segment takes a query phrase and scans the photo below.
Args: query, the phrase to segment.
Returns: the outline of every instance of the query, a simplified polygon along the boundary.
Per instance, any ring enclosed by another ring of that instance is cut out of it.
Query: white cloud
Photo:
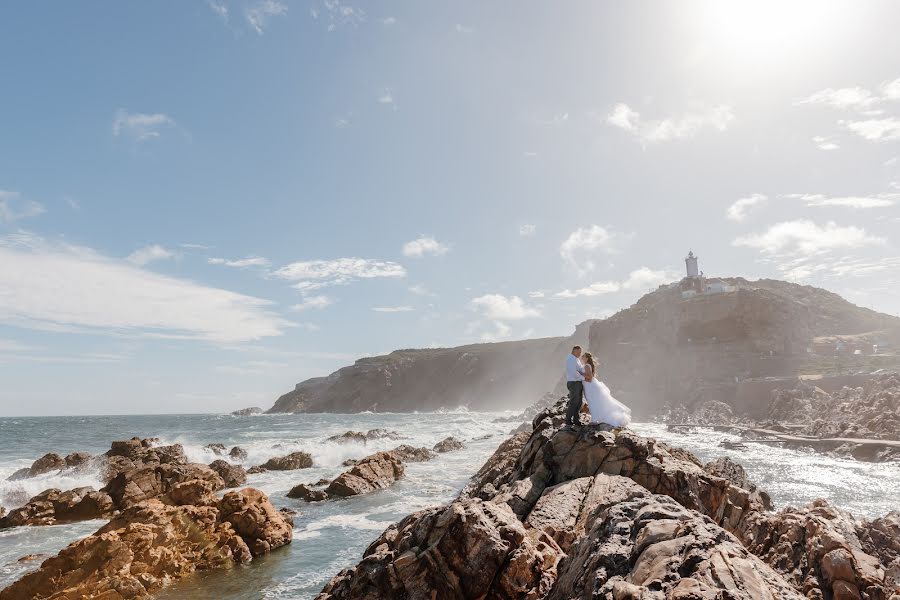
[[[610,124],[634,135],[643,142],[663,142],[675,139],[692,137],[705,128],[720,131],[724,131],[735,118],[731,108],[725,105],[721,105],[700,111],[692,112],[676,117],[670,117],[654,120],[644,120],[639,113],[624,103],[618,103],[608,115],[606,120]]]
[[[726,215],[728,219],[735,221],[743,221],[754,206],[759,206],[765,203],[768,199],[765,195],[757,193],[737,200],[727,209]]]
[[[511,327],[505,323],[499,321],[495,321],[489,324],[494,329],[483,332],[480,338],[481,341],[487,343],[494,342],[509,338],[511,334]],[[471,325],[469,329],[475,329],[482,325],[479,321]]]
[[[300,303],[291,306],[291,310],[295,311],[320,310],[334,304],[334,300],[328,296],[322,295],[315,296],[308,296],[302,299]]]
[[[755,248],[768,254],[788,253],[809,256],[837,249],[851,249],[871,245],[877,245],[885,243],[884,239],[870,234],[863,228],[852,226],[840,226],[831,221],[822,226],[808,220],[797,220],[773,224],[766,232],[739,237],[733,241],[733,245]]]
[[[448,245],[438,242],[434,237],[422,236],[404,244],[402,250],[404,256],[418,258],[428,255],[439,256],[446,254],[450,249]]]
[[[472,300],[470,304],[471,308],[482,313],[485,318],[496,321],[518,320],[527,318],[540,316],[540,311],[535,308],[527,306],[520,297],[516,296],[507,297],[499,294],[487,294]]]
[[[433,296],[437,295],[428,290],[423,284],[417,284],[409,287],[408,291],[416,295],[421,296]]]
[[[327,17],[327,31],[335,31],[338,27],[346,25],[356,27],[365,21],[366,15],[365,11],[360,8],[344,3],[339,0],[322,0],[321,5],[325,17]],[[322,14],[318,8],[314,7],[310,10],[310,14],[314,19],[318,19]],[[396,20],[392,17],[382,18],[382,23],[386,25],[393,24]]]
[[[794,102],[798,105],[809,104],[825,105],[837,109],[853,109],[868,108],[879,102],[880,98],[867,89],[860,87],[847,87],[845,88],[827,88],[816,92],[805,98]]]
[[[839,149],[840,147],[833,139],[828,137],[822,136],[814,136],[812,139],[819,149],[829,151]]]
[[[545,296],[545,292],[540,290],[535,290],[537,291],[532,291],[528,293],[529,298],[537,299],[544,298]]]
[[[133,336],[204,340],[222,343],[238,343],[281,334],[290,323],[270,311],[271,302],[265,300],[154,273],[136,267],[126,262],[105,257],[88,248],[52,243],[26,233],[0,237],[0,290],[0,322],[27,328],[68,332],[89,332]]]
[[[573,291],[568,289],[556,293],[553,297],[565,299],[579,297],[591,297],[616,292],[621,289],[621,284],[614,281],[605,281],[601,282],[596,282],[590,285]]]
[[[416,310],[411,306],[405,306],[385,307],[373,307],[372,311],[376,312],[387,313],[395,313],[410,312]]]
[[[860,196],[830,197],[820,194],[789,194],[784,197],[788,198],[797,199],[804,201],[808,207],[844,207],[860,209],[877,208],[889,207],[895,205],[900,198],[900,194],[893,193],[891,194],[880,194],[872,196]]]
[[[592,270],[595,266],[588,254],[600,252],[608,254],[614,254],[620,251],[621,243],[631,238],[634,234],[622,234],[597,225],[579,228],[569,235],[562,243],[560,247],[560,255],[567,263],[583,273]]]
[[[11,191],[0,190],[0,223],[11,223],[21,219],[30,218],[43,214],[45,211],[44,206],[35,201],[22,198],[20,193]]]
[[[896,80],[884,82],[880,85],[883,98],[890,100],[900,100],[900,78],[894,79]]]
[[[157,244],[143,247],[135,251],[128,256],[126,260],[134,265],[143,266],[151,262],[175,258],[177,254]]]
[[[306,285],[322,287],[319,283],[330,285],[349,282],[358,279],[389,278],[401,278],[406,276],[406,269],[395,262],[352,257],[327,260],[300,261],[289,264],[274,271],[273,275],[283,279],[300,282],[313,281],[294,286],[301,290],[301,285]]]
[[[285,15],[288,9],[287,5],[277,0],[258,0],[245,9],[245,18],[252,28],[259,34],[263,34],[270,18],[273,17]]]
[[[229,20],[229,9],[223,2],[219,2],[215,0],[207,0],[207,4],[212,11],[220,18],[227,24]]]
[[[164,129],[177,126],[175,120],[166,114],[160,113],[147,114],[143,113],[129,113],[124,109],[120,109],[115,112],[112,127],[113,136],[127,137],[137,142],[142,142],[160,137]]]
[[[678,279],[678,275],[672,271],[664,270],[654,270],[647,267],[642,267],[631,272],[628,277],[622,284],[623,289],[630,290],[647,290],[672,281]]]
[[[838,123],[867,140],[880,142],[900,140],[900,119],[893,117],[888,118],[859,120],[855,121],[841,121]]]
[[[394,25],[398,22],[396,18],[392,16],[388,16],[381,19],[382,24],[388,26]]]
[[[243,268],[256,266],[265,267],[270,265],[270,261],[263,257],[252,256],[241,259],[231,260],[217,257],[213,258],[209,258],[207,262],[214,265],[222,265],[235,268]]]
[[[535,234],[536,230],[536,225],[532,224],[524,224],[519,227],[519,235],[525,237],[531,236]]]

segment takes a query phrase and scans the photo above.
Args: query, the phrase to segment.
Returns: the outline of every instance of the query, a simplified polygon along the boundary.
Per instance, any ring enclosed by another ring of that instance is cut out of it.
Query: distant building
[[[698,260],[700,258],[691,250],[685,259],[686,273],[686,277],[682,280],[680,285],[683,299],[687,299],[700,295],[708,295],[732,292],[736,291],[736,287],[718,279],[707,279],[699,268]]]
[[[684,259],[685,261],[687,273],[687,278],[699,278],[700,274],[698,266],[698,256],[695,256],[691,250],[686,258]]]

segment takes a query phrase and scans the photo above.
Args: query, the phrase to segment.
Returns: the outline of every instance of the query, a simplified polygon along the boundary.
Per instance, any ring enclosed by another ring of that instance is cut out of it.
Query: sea
[[[108,450],[111,441],[133,437],[158,437],[161,444],[180,443],[191,461],[208,463],[219,457],[203,447],[211,443],[240,446],[248,452],[247,467],[301,449],[314,457],[314,468],[250,475],[247,484],[265,491],[276,506],[296,509],[293,543],[245,566],[195,574],[164,589],[156,598],[162,600],[203,600],[312,599],[332,576],[358,562],[367,546],[389,525],[418,510],[450,501],[518,423],[509,420],[516,413],[484,413],[461,409],[444,412],[405,414],[380,413],[234,416],[230,414],[0,418],[0,504],[10,510],[46,488],[102,487],[96,472],[64,477],[53,473],[11,483],[6,477],[48,452],[86,451],[95,454]],[[873,464],[760,444],[748,444],[747,449],[725,449],[720,443],[738,439],[731,434],[699,430],[674,433],[657,423],[636,423],[633,430],[689,450],[706,462],[725,455],[742,464],[756,483],[770,493],[777,507],[803,505],[817,498],[825,498],[859,518],[874,518],[900,506],[900,465],[896,463]],[[342,461],[405,444],[430,447],[449,435],[465,442],[465,449],[443,454],[428,462],[407,464],[405,477],[387,490],[356,498],[308,504],[285,496],[293,485],[334,477],[343,470]],[[104,525],[102,520],[72,524],[0,530],[0,589],[40,565],[41,560]],[[329,442],[325,438],[351,430],[364,431],[377,428],[393,431],[403,438],[344,444]],[[37,554],[38,559],[19,561],[22,556]]]

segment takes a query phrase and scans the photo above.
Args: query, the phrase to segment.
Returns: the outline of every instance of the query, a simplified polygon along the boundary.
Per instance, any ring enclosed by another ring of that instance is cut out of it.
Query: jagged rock
[[[238,487],[246,484],[246,480],[247,472],[241,465],[234,465],[222,459],[218,459],[209,464],[209,467],[219,475],[224,480],[224,487],[229,488]]]
[[[259,465],[251,467],[245,471],[248,473],[246,474],[250,475],[262,473],[264,473],[268,471],[268,469]]]
[[[259,407],[250,407],[233,411],[231,414],[235,416],[251,416],[261,414],[263,413],[263,409]]]
[[[754,487],[737,464],[725,462],[710,464],[711,475],[691,453],[625,431],[613,431],[601,425],[562,429],[564,404],[560,403],[535,417],[532,435],[522,434],[503,443],[451,505],[419,512],[392,526],[368,548],[358,566],[340,573],[324,588],[318,600],[405,598],[409,600],[454,600],[463,598],[553,600],[755,600],[846,599],[888,600],[898,593],[877,558],[865,552],[859,539],[870,545],[895,532],[895,521],[856,524],[851,517],[820,502],[806,509],[769,513],[747,488]]]
[[[6,509],[2,506],[0,506],[0,518],[3,518],[6,514]]]
[[[387,487],[404,474],[404,468],[400,459],[395,455],[389,452],[380,452],[361,459],[349,470],[341,474],[331,482],[325,490],[329,497],[348,497],[367,493]]]
[[[728,457],[724,457],[708,463],[704,466],[704,470],[710,474],[727,480],[739,487],[750,491],[753,499],[757,500],[766,510],[772,510],[772,504],[771,498],[767,492],[759,489],[750,479],[743,467]]]
[[[158,438],[134,438],[127,440],[113,441],[110,449],[99,459],[102,480],[109,482],[122,473],[143,468],[164,464],[179,465],[188,463],[181,444],[175,444],[167,446],[156,446]]]
[[[436,456],[435,452],[424,447],[417,448],[409,445],[404,444],[390,451],[391,453],[395,455],[403,462],[425,462],[431,460]]]
[[[63,470],[66,466],[66,460],[58,454],[54,453],[48,453],[33,462],[30,467],[21,469],[13,473],[7,480],[14,481],[33,477],[53,471]]]
[[[149,466],[120,473],[105,486],[102,490],[111,496],[116,507],[120,508],[126,508],[142,501],[160,497],[168,493],[176,484],[195,479],[200,479],[210,482],[215,491],[224,488],[225,484],[221,477],[208,466],[195,463],[187,464],[161,464],[154,466]]]
[[[367,438],[365,433],[356,431],[347,431],[346,433],[333,435],[325,439],[327,442],[340,443],[353,443],[366,444]]]
[[[252,555],[257,556],[268,553],[272,550],[290,543],[292,538],[292,528],[281,513],[274,508],[264,493],[254,488],[246,488],[241,490],[226,493],[219,504],[222,521],[230,524],[246,543]]]
[[[396,440],[403,439],[404,436],[395,431],[388,430],[381,428],[375,428],[366,432],[366,436],[367,440],[380,439],[386,439]]]
[[[545,536],[528,532],[507,507],[476,500],[458,501],[445,508],[432,508],[414,514],[391,526],[365,551],[363,561],[356,567],[343,571],[326,585],[317,600],[378,600],[394,598],[441,600],[471,598],[540,598],[552,582],[551,571],[562,553],[553,541]]]
[[[248,456],[248,454],[246,450],[238,446],[233,446],[229,452],[229,456],[234,460],[240,461],[242,462],[246,460]]]
[[[252,558],[290,542],[292,530],[282,513],[277,512],[262,492],[248,489],[229,493],[217,504],[170,506],[154,499],[131,506],[95,533],[69,545],[57,555],[44,561],[38,570],[28,574],[0,592],[0,600],[16,600],[27,598],[34,600],[93,598],[105,600],[120,600],[146,597],[167,583],[198,570],[250,562]]]
[[[322,501],[328,499],[328,495],[325,491],[314,489],[304,484],[298,484],[291,489],[287,494],[287,498],[299,499],[308,502]]]
[[[49,489],[33,497],[24,505],[10,511],[8,515],[0,518],[0,529],[11,527],[30,525],[50,525],[105,517],[113,513],[114,509],[112,498],[106,493],[97,491],[90,487],[83,487],[63,492],[58,489]]]
[[[262,469],[283,471],[284,470],[294,470],[308,468],[313,466],[312,456],[308,453],[304,452],[294,452],[285,456],[272,458],[261,465]]]
[[[179,483],[176,483],[168,492],[165,498],[173,504],[178,505],[212,506],[216,504],[216,499],[214,495],[215,488],[213,484],[208,481],[197,479],[193,479]]]
[[[218,443],[211,443],[204,446],[204,449],[210,450],[213,454],[217,456],[221,456],[225,454],[226,448],[224,444]]]
[[[450,436],[436,444],[433,448],[434,452],[443,453],[459,450],[465,448],[465,445],[460,441],[451,436]]]
[[[889,598],[892,592],[893,583],[885,580],[885,568],[876,557],[866,553],[856,531],[856,524],[852,516],[830,506],[825,500],[818,500],[801,509],[787,508],[778,513],[752,512],[744,521],[737,535],[748,549],[785,575],[795,587],[819,598],[852,597],[839,595],[850,593],[850,585],[865,594],[865,598]]]
[[[66,468],[74,469],[78,469],[86,467],[90,464],[93,457],[91,454],[84,452],[72,452],[65,457],[64,460]]]

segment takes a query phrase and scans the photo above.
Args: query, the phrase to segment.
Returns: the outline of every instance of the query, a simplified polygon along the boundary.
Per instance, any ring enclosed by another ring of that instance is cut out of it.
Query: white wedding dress
[[[631,410],[613,397],[608,387],[595,377],[588,381],[584,381],[584,394],[591,416],[591,423],[605,423],[615,427],[627,427],[631,421]],[[591,369],[589,364],[586,368],[589,374]]]

